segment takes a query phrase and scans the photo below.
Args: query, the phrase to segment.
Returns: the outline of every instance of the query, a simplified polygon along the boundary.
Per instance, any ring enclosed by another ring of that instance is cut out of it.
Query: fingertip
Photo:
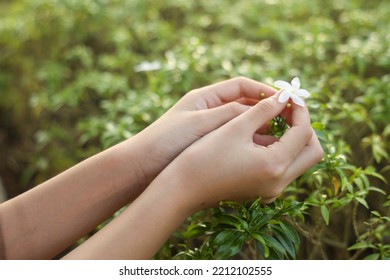
[[[295,104],[294,103],[291,107],[291,124],[292,126],[301,124],[310,125],[310,115],[307,106],[302,106]]]
[[[240,117],[238,121],[242,121],[245,125],[250,131],[250,133],[254,133],[263,126],[269,121],[281,113],[284,109],[285,105],[278,102],[276,96],[273,95],[269,97],[260,101],[251,108],[244,113]]]

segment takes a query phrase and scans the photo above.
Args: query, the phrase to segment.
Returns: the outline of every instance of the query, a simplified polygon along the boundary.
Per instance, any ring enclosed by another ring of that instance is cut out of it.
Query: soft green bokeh
[[[290,81],[295,75],[300,77],[302,86],[312,93],[308,106],[325,151],[324,160],[289,186],[284,196],[287,201],[302,200],[305,219],[296,221],[287,213],[285,218],[294,225],[302,237],[298,258],[390,258],[389,231],[390,129],[390,8],[388,1],[338,0],[189,1],[101,0],[15,0],[0,2],[0,174],[11,197],[47,179],[79,161],[138,132],[157,118],[189,90],[232,77],[243,75],[269,84],[278,79]],[[175,232],[169,244],[161,250],[159,257],[170,258],[179,251],[199,246],[199,241],[187,240]],[[188,224],[217,219],[213,212],[205,212],[190,218]],[[158,69],[138,72],[136,67],[146,62],[154,63]],[[239,254],[240,258],[253,257],[249,244]]]

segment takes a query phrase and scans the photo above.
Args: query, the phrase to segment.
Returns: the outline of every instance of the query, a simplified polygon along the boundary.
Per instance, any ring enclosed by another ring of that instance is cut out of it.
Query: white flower
[[[274,86],[281,89],[280,94],[278,100],[281,104],[282,103],[286,102],[290,97],[294,103],[300,106],[304,107],[304,102],[301,97],[309,97],[310,93],[306,90],[304,89],[300,89],[300,81],[298,77],[295,77],[291,82],[291,84],[287,82],[280,80],[274,82]]]
[[[161,63],[157,61],[147,62],[149,61],[144,61],[134,67],[134,70],[137,72],[144,72],[158,70],[161,68]]]

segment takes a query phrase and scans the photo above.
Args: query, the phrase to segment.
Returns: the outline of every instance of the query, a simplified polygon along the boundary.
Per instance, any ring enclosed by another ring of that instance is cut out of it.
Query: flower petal
[[[298,96],[305,97],[309,97],[310,95],[310,94],[307,90],[303,89],[300,89],[296,91],[296,95]]]
[[[285,102],[289,99],[291,95],[288,91],[284,90],[282,90],[278,98],[278,102],[280,103],[284,103]]]
[[[275,87],[288,90],[292,90],[293,88],[289,83],[281,80],[277,80],[279,81],[275,81],[274,84]]]
[[[292,81],[291,80],[291,84],[295,89],[299,89],[300,87],[300,81],[298,77],[294,77]]]
[[[296,95],[292,95],[290,96],[294,103],[300,106],[304,107],[305,105],[305,104],[302,98],[301,98]]]

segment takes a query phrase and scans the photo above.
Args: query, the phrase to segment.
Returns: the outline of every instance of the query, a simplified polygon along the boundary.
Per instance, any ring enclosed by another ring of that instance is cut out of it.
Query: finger
[[[259,99],[250,98],[246,97],[241,97],[233,101],[229,101],[232,102],[237,102],[244,105],[248,105],[253,106],[259,102]],[[224,104],[228,103],[230,102],[227,102]]]
[[[260,127],[256,132],[256,134],[265,135],[269,135],[270,130],[269,123],[268,121],[267,123]]]
[[[281,113],[281,118],[282,116],[285,120],[287,124],[291,126],[292,122],[292,113],[293,109],[297,107],[301,107],[293,102],[289,101],[290,106],[286,106],[285,110]]]
[[[292,108],[286,106],[286,107],[280,115],[286,122],[290,127],[292,123],[291,113],[292,115]],[[290,106],[298,106],[294,104],[293,104]]]
[[[232,102],[210,109],[201,110],[196,112],[198,115],[199,122],[202,123],[203,133],[207,134],[206,133],[219,127],[233,119],[246,111],[252,107],[250,106],[241,104],[237,102]]]
[[[209,109],[215,107],[221,104],[233,101],[243,97],[259,100],[260,98],[260,93],[264,93],[265,98],[275,94],[276,90],[269,86],[259,82],[246,78],[240,77],[221,82],[195,90],[199,94],[205,99]]]
[[[256,133],[255,133],[253,137],[253,142],[258,145],[262,146],[266,146],[265,147],[274,143],[279,140],[278,138],[270,135],[263,135]]]
[[[321,146],[314,132],[313,131],[313,135],[308,144],[295,159],[285,170],[282,175],[281,179],[278,185],[281,186],[280,187],[277,193],[281,193],[291,182],[300,176],[309,169],[321,160],[323,155],[323,151]],[[274,196],[265,197],[261,198],[263,203],[269,203],[275,200],[278,195],[272,195]]]
[[[319,141],[317,137],[313,131],[313,135],[307,146],[306,145],[301,152],[288,168],[285,176],[291,180],[287,184],[301,175],[314,165],[321,161],[323,154],[323,150]]]
[[[274,152],[283,157],[288,165],[292,163],[301,152],[304,147],[308,144],[313,135],[313,131],[311,127],[309,113],[306,107],[297,106],[293,106],[291,116],[291,126],[286,132],[280,139],[279,141],[269,146],[269,148],[274,150]]]
[[[282,103],[278,102],[277,95],[273,95],[270,97],[262,100],[248,110],[232,121],[232,125],[236,124],[243,128],[248,133],[253,134],[260,129],[266,125],[267,125],[268,121],[280,114],[283,110],[285,108],[286,102]]]

